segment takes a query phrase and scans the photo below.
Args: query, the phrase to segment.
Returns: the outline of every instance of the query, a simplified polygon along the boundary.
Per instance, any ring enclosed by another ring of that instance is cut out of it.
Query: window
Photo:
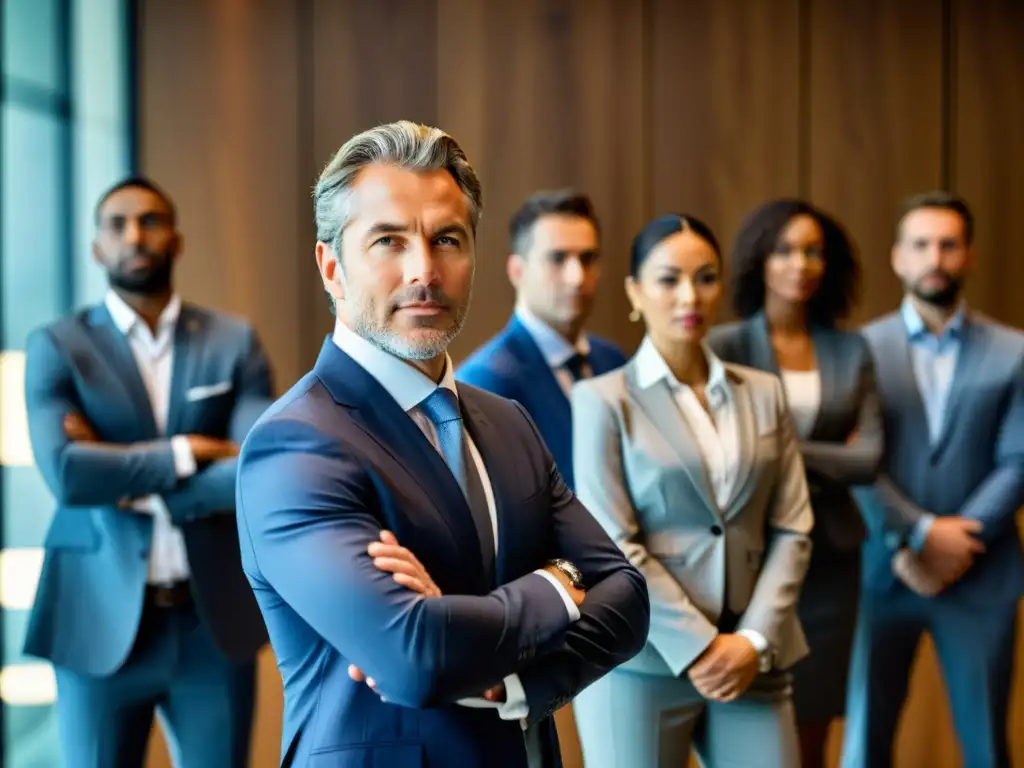
[[[133,125],[132,50],[134,35],[130,4],[119,0],[3,0],[0,51],[3,67],[0,106],[0,383],[0,634],[0,698],[3,704],[0,764],[7,768],[41,768],[60,764],[54,707],[55,687],[49,665],[22,654],[24,634],[42,563],[42,542],[55,505],[32,461],[23,402],[24,346],[28,332],[100,297],[103,277],[91,264],[90,249],[93,204],[102,190],[132,170]]]

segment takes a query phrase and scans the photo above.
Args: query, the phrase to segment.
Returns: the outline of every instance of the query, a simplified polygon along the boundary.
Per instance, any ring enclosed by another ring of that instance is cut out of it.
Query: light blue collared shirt
[[[938,336],[930,332],[911,301],[906,298],[901,307],[901,315],[907,330],[914,376],[924,406],[928,427],[930,444],[934,446],[940,438],[947,413],[947,406],[957,362],[960,353],[966,313],[964,306],[960,307]],[[928,531],[934,520],[934,515],[929,514],[918,521],[908,538],[908,544],[913,551],[919,552],[923,546]]]
[[[570,344],[567,340],[521,304],[515,311],[516,317],[525,328],[534,342],[565,393],[569,398],[574,382],[573,376],[565,365],[577,354],[585,358],[590,355],[591,347],[588,339],[585,334],[581,334],[575,345]]]
[[[422,411],[421,405],[437,388],[443,387],[458,395],[452,362],[446,353],[445,371],[440,382],[436,383],[417,369],[358,335],[341,322],[337,322],[333,336],[334,343],[377,381],[417,425],[437,451],[441,452],[435,423]],[[529,710],[524,689],[517,673],[505,677],[506,701],[499,704],[480,698],[461,699],[457,703],[469,707],[498,709],[500,717],[507,720],[521,720],[524,729]],[[482,458],[468,431],[463,428],[463,435],[476,468],[486,497],[496,555],[498,550],[498,530],[496,506],[492,486]],[[579,610],[556,578],[545,571],[538,569],[537,574],[542,576],[556,588],[573,622],[580,618]]]

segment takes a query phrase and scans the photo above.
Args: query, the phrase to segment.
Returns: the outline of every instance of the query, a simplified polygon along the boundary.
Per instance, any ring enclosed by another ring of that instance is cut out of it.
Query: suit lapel
[[[883,392],[885,399],[906,404],[901,410],[917,423],[915,432],[923,436],[924,442],[928,443],[929,428],[923,400],[913,366],[912,356],[906,326],[901,316],[897,314],[892,319],[887,327],[877,337],[877,368],[884,378],[880,378],[880,384],[884,384],[884,379],[891,379],[896,387],[892,397]]]
[[[507,506],[508,500],[517,498],[514,468],[500,452],[495,452],[496,447],[502,445],[502,436],[480,408],[460,392],[459,398],[466,428],[479,452],[489,479],[495,506],[498,544],[497,554],[494,560],[494,572],[489,574],[491,585],[505,583],[509,559],[512,553],[509,544],[513,540],[509,526],[514,514]],[[477,531],[481,549],[489,546],[494,551],[494,531],[488,527],[481,531],[482,520]],[[485,562],[491,560],[485,552],[480,553]]]
[[[475,574],[477,583],[485,584],[484,571],[476,528],[465,496],[444,460],[412,419],[370,374],[335,345],[328,336],[313,370],[336,402],[353,407],[353,418],[363,431],[394,459],[396,463],[421,489],[423,502],[432,507],[449,530],[470,573]]]
[[[104,359],[108,361],[116,373],[116,378],[124,388],[129,402],[136,412],[140,424],[149,438],[156,438],[158,432],[149,396],[127,339],[115,325],[107,309],[101,305],[94,310],[93,315],[94,340]]]
[[[812,324],[810,332],[820,383],[820,401],[811,432],[812,437],[816,436],[827,418],[826,405],[834,401],[838,384],[838,364],[834,334],[828,329]],[[782,374],[779,368],[772,344],[765,314],[760,312],[748,322],[748,352],[752,367],[773,373],[781,379]],[[785,387],[782,395],[786,396]]]
[[[195,380],[195,366],[198,356],[198,347],[202,340],[202,318],[186,306],[182,306],[173,341],[173,360],[166,433],[170,435],[178,434],[184,426],[179,423],[189,384]]]
[[[541,402],[565,404],[564,413],[569,416],[569,401],[560,383],[527,329],[514,317],[509,324],[509,335],[517,354],[529,376],[529,389]]]
[[[757,425],[753,407],[751,389],[746,383],[727,373],[729,377],[731,394],[736,422],[738,449],[738,460],[733,489],[725,514],[727,520],[744,507],[755,485],[753,469],[755,464],[758,441]]]
[[[985,355],[986,347],[978,338],[979,328],[968,320],[963,324],[960,350],[958,355],[947,401],[939,438],[933,447],[933,452],[939,452],[948,441],[948,433],[956,422],[958,413],[966,396],[965,389],[973,382],[977,372],[983,369],[982,361]]]
[[[647,388],[641,388],[636,383],[634,370],[630,371],[632,395],[662,436],[677,455],[682,466],[694,487],[698,492],[710,514],[717,518],[720,513],[713,493],[705,462],[699,449],[697,440],[673,396],[669,385],[663,380]]]
[[[780,375],[780,373],[771,340],[766,317],[763,312],[759,312],[750,319],[747,324],[747,350],[750,367]]]
[[[827,424],[828,412],[828,405],[836,401],[838,393],[838,385],[839,381],[838,370],[840,363],[837,353],[837,339],[835,333],[829,330],[814,326],[811,332],[820,381],[820,392],[819,403],[812,427],[809,434],[812,439],[816,438]]]

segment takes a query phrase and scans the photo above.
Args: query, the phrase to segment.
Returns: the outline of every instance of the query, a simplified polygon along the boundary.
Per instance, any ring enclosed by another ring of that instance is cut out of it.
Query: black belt
[[[158,608],[174,608],[190,604],[192,600],[189,581],[180,581],[175,583],[158,585],[152,584],[146,586],[146,602]]]

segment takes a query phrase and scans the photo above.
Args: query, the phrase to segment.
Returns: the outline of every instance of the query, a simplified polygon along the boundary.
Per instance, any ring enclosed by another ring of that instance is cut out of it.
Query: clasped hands
[[[744,693],[756,676],[759,668],[758,654],[752,642],[741,634],[724,633],[716,636],[712,642],[689,668],[687,674],[691,682],[700,694],[707,699],[722,702],[732,701]]]
[[[937,517],[930,526],[921,551],[915,555],[917,562],[942,583],[943,589],[958,581],[972,566],[976,557],[984,553],[986,549],[984,543],[976,537],[983,529],[982,523],[975,519],[957,516]]]

